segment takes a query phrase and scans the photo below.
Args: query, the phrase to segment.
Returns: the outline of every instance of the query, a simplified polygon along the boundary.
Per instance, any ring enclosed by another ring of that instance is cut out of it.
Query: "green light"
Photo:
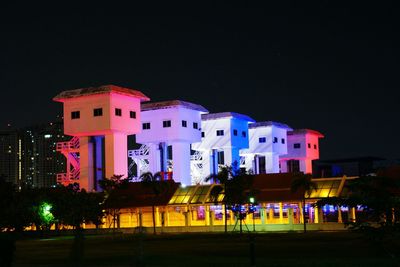
[[[39,207],[39,215],[41,220],[43,224],[48,225],[52,223],[54,219],[54,217],[52,213],[51,214],[52,205],[46,202],[43,202]]]
[[[250,197],[249,200],[250,203],[254,204],[255,202],[255,198],[254,197]]]

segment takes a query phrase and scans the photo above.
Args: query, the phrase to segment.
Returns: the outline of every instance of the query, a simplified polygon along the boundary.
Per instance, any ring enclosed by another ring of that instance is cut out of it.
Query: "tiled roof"
[[[202,116],[202,120],[214,120],[224,118],[235,118],[245,120],[249,122],[254,122],[256,121],[246,115],[241,114],[233,112],[220,112],[222,113],[217,113],[203,114]]]
[[[145,95],[141,92],[136,90],[131,89],[117,86],[113,85],[103,85],[103,86],[83,88],[65,91],[62,92],[53,98],[54,101],[63,102],[64,99],[67,99],[79,97],[91,95],[101,94],[105,94],[113,92],[125,95],[133,96],[139,98],[143,101],[148,101],[151,99]]]
[[[171,101],[167,101],[148,103],[143,103],[141,106],[141,110],[144,111],[160,109],[173,108],[171,107],[181,106],[189,109],[196,110],[203,112],[208,112],[208,110],[202,106],[197,104],[192,103],[180,100],[169,100]]]
[[[323,134],[317,131],[309,129],[296,129],[292,131],[290,131],[286,134],[290,135],[307,134],[311,134],[316,135],[320,138],[323,138],[324,136]]]
[[[249,124],[249,129],[262,127],[273,126],[286,129],[289,130],[294,130],[291,127],[286,124],[281,123],[272,121],[265,121],[263,122],[257,122]]]

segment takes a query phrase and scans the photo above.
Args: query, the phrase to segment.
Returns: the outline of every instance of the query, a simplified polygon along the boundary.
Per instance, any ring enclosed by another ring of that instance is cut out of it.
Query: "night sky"
[[[325,159],[359,156],[377,156],[400,159],[399,86],[399,9],[388,2],[353,1],[361,4],[351,6],[335,1],[317,1],[313,4],[278,6],[245,5],[179,6],[166,5],[160,6],[153,2],[146,6],[64,6],[59,3],[55,6],[2,6],[0,20],[1,37],[0,79],[1,83],[0,128],[5,128],[8,122],[17,127],[52,121],[61,111],[61,104],[52,102],[52,98],[60,91],[105,84],[114,84],[142,91],[154,101],[179,99],[201,104],[212,112],[234,111],[248,115],[258,121],[271,120],[286,123],[294,128],[310,128],[321,132],[326,136],[321,142],[321,157]]]

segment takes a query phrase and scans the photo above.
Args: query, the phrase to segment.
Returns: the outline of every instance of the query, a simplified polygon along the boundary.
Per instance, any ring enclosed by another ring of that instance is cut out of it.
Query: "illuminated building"
[[[133,150],[129,151],[129,156],[135,161],[139,175],[145,172],[155,173],[160,171],[164,173],[165,179],[172,178],[177,182],[188,185],[192,184],[191,183],[190,164],[191,144],[201,140],[201,114],[208,112],[203,106],[183,101],[176,100],[153,103],[143,103],[141,107],[142,131],[136,134],[136,141],[144,145],[138,150]]]
[[[140,92],[112,85],[64,91],[53,99],[64,104],[64,134],[74,137],[69,141],[58,143],[56,149],[66,157],[66,172],[57,174],[57,182],[64,184],[78,182],[82,188],[89,190],[98,190],[97,182],[103,178],[119,174],[137,182],[141,174],[148,172],[154,173],[161,172],[163,179],[172,179],[185,185],[204,183],[205,178],[218,172],[220,166],[225,165],[243,168],[256,174],[301,171],[305,173],[312,173],[312,161],[319,158],[319,148],[318,139],[324,136],[318,132],[306,129],[294,130],[285,124],[270,121],[256,122],[248,116],[232,112],[210,113],[200,105],[178,100],[165,101],[152,103],[141,103],[150,99]],[[128,136],[135,135],[136,148],[127,150]]]
[[[97,190],[97,181],[117,174],[127,178],[128,170],[127,147],[127,136],[141,132],[141,117],[140,106],[141,102],[150,100],[145,95],[138,91],[111,85],[63,91],[52,100],[63,103],[64,113],[64,133],[73,137],[70,142],[60,143],[56,148],[66,156],[67,162],[66,172],[58,175],[57,179],[60,183],[67,184],[73,182],[78,182],[80,186],[88,191]]]
[[[202,115],[201,129],[202,141],[192,145],[192,149],[201,153],[201,167],[197,172],[198,177],[193,177],[194,182],[202,182],[208,175],[218,173],[219,166],[223,165],[234,166],[236,161],[236,166],[240,166],[240,150],[249,147],[249,135],[248,124],[255,121],[246,115],[244,115],[232,112],[225,112],[221,113],[212,113]]]
[[[312,161],[319,158],[319,138],[325,137],[319,132],[314,130],[306,129],[296,129],[288,132],[287,137],[287,155],[280,155],[280,160],[281,172],[295,172],[312,173]]]
[[[287,154],[287,132],[292,130],[288,125],[270,121],[265,122],[249,123],[249,148],[241,150],[240,153],[243,159],[241,165],[255,174],[272,173],[280,173],[279,162],[279,156]]]
[[[19,172],[18,167],[18,148],[19,150],[18,141],[18,133],[16,130],[9,129],[0,131],[0,176],[2,176],[8,181],[13,183],[18,184],[18,176]]]

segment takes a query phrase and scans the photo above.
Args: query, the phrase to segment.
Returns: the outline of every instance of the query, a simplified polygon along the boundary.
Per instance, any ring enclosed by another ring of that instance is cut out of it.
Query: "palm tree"
[[[303,213],[302,215],[304,227],[304,233],[306,233],[306,229],[305,210],[305,202],[306,194],[309,195],[314,191],[317,190],[317,185],[316,183],[312,181],[312,175],[310,174],[297,173],[292,181],[291,185],[291,189],[292,193],[300,191],[304,192],[302,197],[303,207]]]
[[[167,190],[168,190],[169,184],[167,181],[162,181],[162,176],[161,172],[154,173],[154,174],[150,172],[146,172],[146,173],[141,174],[140,178],[143,184],[147,187],[151,189],[155,196],[153,199],[152,206],[152,213],[153,229],[153,233],[156,234],[156,229],[155,210],[155,202],[161,194]]]

